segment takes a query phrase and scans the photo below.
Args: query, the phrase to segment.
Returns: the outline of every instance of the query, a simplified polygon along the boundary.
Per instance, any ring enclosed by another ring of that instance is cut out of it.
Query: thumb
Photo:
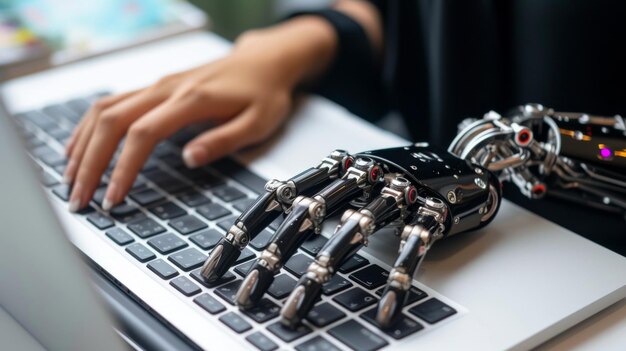
[[[244,147],[255,143],[261,140],[267,133],[259,132],[259,122],[261,117],[255,108],[248,108],[236,117],[201,134],[186,144],[183,150],[182,157],[187,167],[194,168],[207,164],[222,157],[233,153]]]

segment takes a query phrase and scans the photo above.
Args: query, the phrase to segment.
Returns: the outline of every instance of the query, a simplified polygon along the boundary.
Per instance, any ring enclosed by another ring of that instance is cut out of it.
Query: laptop
[[[96,197],[88,210],[78,214],[68,213],[67,190],[60,182],[64,162],[61,151],[68,132],[86,108],[101,94],[119,92],[148,84],[163,75],[221,57],[229,51],[229,43],[209,33],[195,33],[47,71],[8,82],[1,88],[8,112],[0,118],[3,134],[15,126],[25,139],[26,150],[38,168],[29,167],[23,162],[11,162],[11,175],[20,182],[0,183],[14,195],[3,200],[3,218],[20,217],[25,207],[4,205],[23,190],[34,194],[21,200],[33,203],[30,214],[59,237],[58,223],[85,260],[193,348],[245,350],[255,349],[342,350],[359,349],[471,349],[492,350],[533,348],[626,296],[626,275],[614,273],[626,270],[626,259],[505,200],[496,219],[488,227],[438,242],[428,254],[413,283],[411,302],[402,310],[409,323],[402,328],[382,332],[365,318],[377,301],[381,285],[364,284],[357,276],[382,274],[396,258],[399,241],[391,232],[381,231],[338,274],[338,278],[297,331],[286,330],[279,323],[277,313],[288,292],[336,224],[336,220],[327,222],[322,236],[306,242],[284,268],[267,295],[263,307],[243,314],[233,305],[233,296],[251,260],[259,254],[277,223],[251,243],[220,286],[208,288],[195,278],[203,259],[239,213],[261,191],[266,178],[285,179],[310,166],[337,147],[353,152],[402,145],[407,142],[351,116],[324,99],[313,97],[301,106],[287,125],[271,141],[196,171],[186,170],[178,158],[180,147],[194,132],[184,131],[159,145],[127,201],[128,209],[119,213],[103,213]],[[30,326],[36,314],[19,312],[41,297],[25,294],[19,297],[4,285],[0,290],[1,306],[45,346],[45,340],[37,335],[47,332],[46,325]],[[84,310],[94,322],[94,328],[100,331],[108,320],[95,301],[88,303],[94,310]],[[3,240],[13,241],[1,247],[37,245],[36,237],[3,235]],[[2,274],[27,275],[33,268],[27,259],[23,263],[2,267]],[[0,155],[18,153],[22,145],[3,135]],[[68,250],[47,244],[39,256],[50,254],[50,261]],[[76,281],[83,281],[73,262],[59,262]],[[58,301],[60,309],[77,310],[83,305]],[[61,281],[41,281],[49,289],[64,289]],[[144,232],[136,224],[148,224],[156,230]],[[37,186],[31,173],[39,173],[41,186]],[[91,293],[85,288],[78,291],[77,296],[87,296]],[[163,209],[175,209],[173,215],[163,216]]]

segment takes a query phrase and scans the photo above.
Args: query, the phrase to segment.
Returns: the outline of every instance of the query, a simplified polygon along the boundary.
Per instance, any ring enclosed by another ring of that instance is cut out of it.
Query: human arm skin
[[[303,83],[313,81],[326,71],[337,49],[337,37],[332,26],[323,17],[300,16],[272,27],[247,32],[238,38],[231,53],[222,59],[182,72],[164,77],[154,84],[139,90],[103,98],[95,103],[75,130],[66,147],[66,152],[69,160],[63,180],[72,185],[69,210],[76,211],[88,204],[121,139],[125,138],[123,149],[113,171],[104,199],[103,207],[106,211],[123,200],[156,144],[187,125],[203,122],[210,122],[216,125],[184,146],[182,155],[186,165],[191,168],[198,167],[250,145],[258,143],[272,135],[286,119],[291,109],[294,90]],[[335,8],[356,20],[363,27],[376,50],[382,49],[382,28],[377,10],[369,3],[353,0],[344,0],[336,3]]]

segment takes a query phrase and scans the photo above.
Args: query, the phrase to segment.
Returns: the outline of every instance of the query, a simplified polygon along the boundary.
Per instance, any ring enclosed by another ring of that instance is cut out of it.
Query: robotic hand
[[[464,121],[464,126],[447,151],[422,143],[404,147],[370,151],[353,155],[341,150],[334,151],[318,165],[284,182],[273,180],[267,183],[266,190],[238,219],[210,254],[201,271],[202,276],[209,282],[217,281],[232,265],[248,242],[283,212],[287,216],[276,231],[267,247],[252,265],[236,296],[236,302],[242,310],[250,308],[260,301],[282,266],[308,237],[320,234],[323,221],[333,213],[344,210],[337,228],[297,283],[281,310],[282,323],[295,328],[308,313],[321,294],[323,284],[331,279],[340,266],[368,242],[369,237],[385,227],[392,227],[401,238],[399,252],[378,305],[376,320],[380,328],[389,328],[397,322],[407,299],[414,273],[434,242],[445,237],[485,226],[496,216],[501,200],[501,181],[511,181],[526,197],[537,198],[549,194],[623,215],[626,211],[626,177],[603,168],[602,163],[626,168],[626,140],[623,120],[618,116],[611,118],[556,112],[538,105],[524,105],[505,117],[489,111],[482,119]]]

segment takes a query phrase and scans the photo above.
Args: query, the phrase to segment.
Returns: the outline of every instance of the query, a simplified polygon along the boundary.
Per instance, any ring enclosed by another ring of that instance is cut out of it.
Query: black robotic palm
[[[341,150],[334,151],[318,165],[285,182],[274,180],[267,183],[266,192],[239,217],[226,235],[213,250],[200,272],[207,281],[216,281],[230,268],[249,241],[281,214],[285,213],[286,217],[258,259],[253,263],[236,296],[236,303],[244,310],[259,302],[282,266],[308,237],[320,234],[324,218],[344,209],[339,226],[300,279],[281,310],[282,321],[286,326],[296,327],[307,314],[321,294],[323,284],[329,281],[341,265],[368,242],[368,238],[384,227],[393,227],[401,238],[399,252],[378,305],[376,320],[381,329],[390,327],[397,321],[408,296],[415,271],[433,243],[442,238],[484,226],[496,216],[501,200],[500,181],[511,181],[529,198],[540,198],[548,192],[558,194],[563,192],[585,204],[604,207],[623,214],[626,207],[626,179],[619,174],[561,155],[562,135],[570,131],[561,127],[578,118],[578,125],[584,124],[584,114],[560,114],[537,105],[528,105],[518,108],[508,119],[491,112],[482,119],[468,122],[447,151],[422,143],[404,147],[370,151],[353,155]],[[596,116],[595,124],[604,123],[613,139],[603,138],[600,151],[610,139],[613,147],[622,147],[626,158],[626,143],[620,118],[599,120]]]

